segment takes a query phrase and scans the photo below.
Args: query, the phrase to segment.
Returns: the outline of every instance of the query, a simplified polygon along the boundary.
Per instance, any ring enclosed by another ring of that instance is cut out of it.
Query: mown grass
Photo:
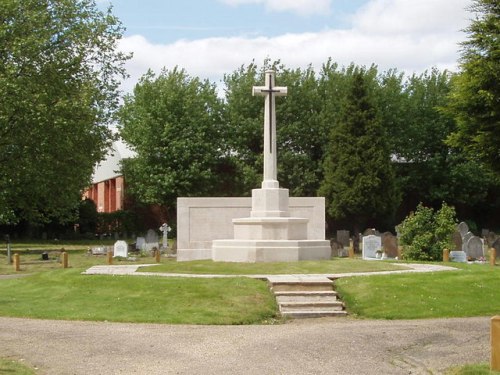
[[[121,276],[90,276],[80,275],[80,270],[58,270],[43,272],[21,278],[0,281],[0,316],[48,319],[81,320],[182,324],[249,324],[260,323],[272,320],[276,317],[277,308],[276,303],[265,282],[246,278],[208,279],[197,279]]]
[[[215,262],[210,260],[192,261],[187,262],[165,261],[156,266],[139,268],[142,272],[160,272],[171,273],[204,274],[245,275],[254,275],[258,274],[262,275],[281,274],[330,274],[354,272],[372,272],[403,269],[408,268],[403,265],[381,261],[364,261],[360,259],[337,258],[333,260],[313,261],[285,262],[253,263]]]
[[[31,368],[18,361],[4,358],[0,358],[0,374],[5,374],[5,375],[9,374],[16,375],[34,375],[35,371]]]
[[[495,375],[500,374],[500,372],[496,371],[491,371],[489,364],[471,364],[466,366],[456,367],[451,368],[444,374],[449,375]]]
[[[380,319],[406,319],[429,318],[487,316],[500,314],[500,268],[487,265],[467,264],[454,264],[461,270],[418,274],[378,275],[337,279],[336,287],[346,304],[350,314],[358,317]]]

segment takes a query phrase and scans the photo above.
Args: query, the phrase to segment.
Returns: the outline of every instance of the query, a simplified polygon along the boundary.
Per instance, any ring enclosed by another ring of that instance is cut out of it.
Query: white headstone
[[[145,249],[146,241],[144,237],[137,237],[136,240],[136,250],[143,250]]]
[[[466,263],[467,261],[467,256],[465,252],[463,251],[451,251],[449,255],[452,262],[459,262]]]
[[[114,252],[113,257],[128,257],[128,246],[126,242],[122,240],[118,240],[120,241],[116,241],[114,245]]]
[[[363,236],[362,241],[362,255],[363,259],[375,259],[377,250],[381,250],[382,246],[381,237],[379,236],[373,235],[369,235],[367,236]]]

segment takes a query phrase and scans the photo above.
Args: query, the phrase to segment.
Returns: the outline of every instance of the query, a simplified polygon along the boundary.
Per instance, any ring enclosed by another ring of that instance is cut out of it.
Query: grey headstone
[[[457,225],[457,230],[461,233],[462,237],[468,232],[469,232],[469,230],[468,225],[464,222],[462,222]]]
[[[343,251],[343,245],[337,241],[336,240],[332,240],[330,241],[331,251],[331,256],[333,257],[337,257],[342,256]]]
[[[363,236],[376,235],[377,233],[376,229],[372,228],[368,228],[363,232]]]
[[[118,241],[116,241],[114,245],[114,250],[113,257],[128,257],[128,246],[126,242],[122,240]]]
[[[495,248],[496,252],[496,258],[499,259],[500,257],[500,237],[498,237],[493,243],[491,246],[491,247]]]
[[[150,228],[147,232],[145,239],[146,243],[145,246],[145,250],[152,250],[153,248],[160,249],[158,235],[155,230],[151,229]]]
[[[382,234],[381,239],[382,243],[382,247],[387,258],[396,258],[398,255],[398,241],[396,236],[389,232],[386,232]]]
[[[106,247],[101,246],[99,247],[92,247],[91,250],[92,255],[104,255],[108,252],[107,251]]]
[[[338,230],[336,236],[337,242],[339,242],[343,247],[347,247],[347,249],[350,245],[350,234],[348,230]]]
[[[499,237],[493,232],[489,232],[485,239],[488,245],[488,247],[492,247],[495,242]]]
[[[136,249],[139,250],[144,250],[145,248],[146,242],[144,237],[137,237],[136,240]]]
[[[481,231],[481,236],[482,238],[486,238],[488,235],[490,231],[488,230],[490,229],[484,229],[484,227]]]
[[[452,237],[453,249],[449,249],[449,250],[454,251],[461,251],[462,249],[463,242],[462,241],[462,236],[458,230],[452,234]]]
[[[472,232],[467,232],[466,234],[462,236],[462,251],[467,252],[466,248],[468,240],[474,236]]]
[[[482,257],[484,257],[484,246],[483,242],[480,237],[474,236],[467,241],[465,253],[466,251],[467,257],[474,259],[478,259]]]
[[[382,249],[382,246],[381,237],[374,235],[367,235],[369,236],[364,236],[362,240],[362,255],[363,259],[372,259],[376,258],[376,251]]]
[[[465,252],[461,251],[451,251],[449,255],[451,261],[453,262],[457,262],[466,263],[467,261],[467,256]]]

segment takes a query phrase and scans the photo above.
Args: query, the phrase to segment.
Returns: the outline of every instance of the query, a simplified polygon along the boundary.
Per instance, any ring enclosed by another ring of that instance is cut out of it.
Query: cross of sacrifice
[[[272,69],[265,72],[265,86],[254,86],[252,90],[253,95],[265,96],[264,129],[264,180],[262,183],[262,188],[278,188],[277,173],[276,131],[276,123],[275,100],[276,96],[287,96],[287,87],[281,87],[275,86],[275,73]]]

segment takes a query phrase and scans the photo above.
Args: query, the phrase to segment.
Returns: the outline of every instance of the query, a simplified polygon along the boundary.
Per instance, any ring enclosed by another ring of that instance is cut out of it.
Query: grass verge
[[[346,304],[350,314],[358,317],[380,319],[406,319],[487,316],[499,314],[500,308],[500,268],[474,264],[468,265],[453,264],[462,270],[419,274],[380,275],[345,278],[336,281],[336,287]]]
[[[495,375],[500,374],[500,372],[496,371],[491,371],[489,364],[473,364],[469,365],[451,368],[444,374],[449,375]]]
[[[264,274],[262,275],[279,274],[331,274],[353,272],[372,272],[403,269],[408,268],[403,265],[381,261],[366,261],[359,259],[338,258],[333,260],[286,262],[254,263],[216,262],[209,260],[192,261],[186,262],[166,261],[156,266],[140,268],[141,272],[149,272],[182,273],[205,274],[246,275]]]
[[[10,359],[0,358],[0,374],[24,375],[32,375],[36,374],[33,369],[23,364],[18,361]]]
[[[269,322],[276,318],[277,309],[276,302],[264,282],[246,278],[212,279],[193,279],[126,276],[80,276],[80,270],[58,270],[37,273],[23,278],[3,280],[0,283],[0,315],[5,316],[31,318],[128,322],[182,324],[249,324]]]

